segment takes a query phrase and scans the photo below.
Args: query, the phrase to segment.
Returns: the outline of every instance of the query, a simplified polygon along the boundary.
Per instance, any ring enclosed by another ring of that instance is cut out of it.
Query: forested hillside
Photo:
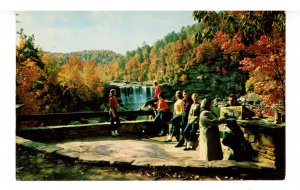
[[[22,31],[18,32],[21,40],[16,49],[17,71],[17,102],[25,104],[22,113],[61,112],[66,112],[88,108],[94,110],[99,110],[100,105],[107,102],[106,92],[108,83],[114,80],[130,82],[140,82],[157,80],[161,83],[165,82],[174,85],[174,89],[187,89],[191,92],[198,92],[201,97],[209,96],[223,98],[232,93],[243,95],[247,92],[253,92],[261,96],[265,105],[276,104],[284,105],[285,101],[285,12],[268,11],[240,12],[233,11],[220,12],[195,11],[193,16],[199,23],[192,26],[184,26],[179,32],[171,31],[153,44],[144,44],[132,51],[128,51],[124,56],[108,50],[90,50],[65,54],[59,53],[44,52],[36,47],[34,43],[34,35],[28,36]]]
[[[98,64],[107,64],[111,62],[116,59],[120,58],[123,56],[120,54],[118,54],[110,50],[84,50],[86,51],[82,51],[67,53],[59,53],[45,52],[45,54],[49,54],[53,60],[54,57],[59,57],[61,58],[61,62],[62,64],[66,62],[72,55],[73,54],[77,54],[79,60],[88,60],[93,61]]]

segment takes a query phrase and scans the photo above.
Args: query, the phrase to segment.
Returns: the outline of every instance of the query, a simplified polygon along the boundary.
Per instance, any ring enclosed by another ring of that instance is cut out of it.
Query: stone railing
[[[35,141],[42,142],[57,142],[62,141],[68,139],[91,138],[96,137],[110,136],[110,125],[109,121],[104,123],[87,124],[67,125],[54,126],[40,127],[30,127],[19,129],[18,128],[16,132],[18,136]],[[118,130],[122,137],[127,136],[136,137],[144,135],[144,131],[148,126],[149,128],[154,121],[145,121],[139,120],[141,121],[125,121],[121,122],[119,130]]]
[[[274,124],[266,122],[262,120],[237,120],[238,125],[239,125],[244,133],[245,138],[251,145],[254,151],[257,153],[255,159],[258,162],[265,163],[269,165],[273,165],[277,169],[285,171],[285,124]],[[40,142],[53,142],[62,141],[67,139],[86,138],[90,138],[102,136],[110,136],[110,122],[105,122],[103,123],[82,124],[39,127],[17,128],[16,132],[18,136]],[[120,126],[119,133],[123,136],[135,136],[135,137],[144,135],[144,130],[152,125],[154,121],[148,120],[142,120],[138,121],[122,121]],[[52,114],[20,116],[18,117],[17,121],[21,121],[40,120],[67,118],[90,117],[106,116],[107,113],[70,113],[68,114]],[[132,114],[133,116],[140,115],[151,115],[154,113],[150,111],[134,111],[130,112],[120,112],[120,115],[128,115]]]
[[[110,122],[97,122],[88,124],[84,124],[80,123],[73,125],[61,125],[38,127],[28,127],[20,126],[21,122],[28,121],[33,121],[42,122],[60,120],[78,120],[79,117],[82,120],[90,118],[109,117],[108,112],[77,112],[75,113],[55,113],[43,114],[23,115],[17,114],[17,126],[16,131],[17,135],[22,137],[41,142],[62,141],[62,140],[80,138],[91,137],[106,136],[110,135]],[[123,136],[139,136],[144,134],[143,131],[153,123],[153,121],[143,120],[131,121],[121,121],[119,132]],[[117,113],[119,113],[120,117],[136,118],[138,116],[153,116],[154,112],[152,111],[122,111]]]
[[[68,125],[73,122],[70,121],[79,121],[75,124],[87,124],[89,119],[102,119],[102,121],[97,123],[103,123],[101,122],[109,121],[109,113],[104,111],[100,112],[81,112],[61,113],[57,113],[37,114],[23,115],[19,113],[18,109],[17,111],[17,119],[16,117],[17,129],[19,129],[27,126],[26,125],[22,125],[23,122],[34,122],[39,123],[34,126],[41,126],[41,123],[43,123],[43,126],[49,126]],[[154,116],[154,112],[152,111],[148,111],[143,110],[139,111],[119,111],[118,113],[120,117],[120,119],[131,120],[135,120],[139,116]],[[98,122],[94,122],[92,123],[96,123]]]
[[[256,157],[256,161],[261,162],[272,165],[274,165],[277,169],[284,170],[285,168],[285,124],[274,124],[260,120],[238,120],[237,122],[241,128],[244,133],[245,139],[250,143],[252,147],[257,153]]]

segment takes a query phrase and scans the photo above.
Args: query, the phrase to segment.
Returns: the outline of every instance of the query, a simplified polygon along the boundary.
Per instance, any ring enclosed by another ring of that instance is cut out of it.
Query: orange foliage
[[[269,104],[284,104],[285,98],[285,43],[284,38],[275,33],[273,37],[263,36],[255,43],[247,48],[248,52],[256,55],[255,58],[246,57],[240,62],[242,71],[243,70],[252,72],[252,77],[257,79],[254,85],[254,91],[259,94],[263,95],[263,99],[264,103]]]
[[[216,37],[212,38],[212,43],[216,43],[223,51],[224,55],[228,55],[232,61],[239,61],[242,70],[250,73],[251,78],[247,85],[253,87],[254,92],[262,96],[263,103],[267,105],[274,104],[280,104],[285,105],[285,20],[285,16],[283,12],[254,11],[256,12],[225,11],[224,14],[213,14],[207,21],[211,24],[209,25],[216,24],[220,19],[220,24],[216,27],[213,28]],[[196,12],[195,14],[198,19],[210,13],[204,12]],[[195,56],[198,60],[203,59],[203,53],[201,52],[199,56]]]
[[[33,45],[34,37],[27,38],[21,31],[20,37],[20,41],[16,48],[16,58],[17,62],[16,69],[16,95],[17,103],[24,104],[21,110],[21,114],[31,114],[43,112],[47,112],[49,107],[45,106],[48,98],[47,93],[49,89],[47,85],[45,85],[45,69],[41,65],[39,58],[41,52],[35,51],[38,49],[34,49],[34,43]],[[33,51],[33,54],[29,54],[28,51]]]
[[[92,61],[79,61],[76,54],[73,54],[67,62],[62,66],[62,70],[58,74],[58,80],[60,84],[63,88],[64,92],[69,92],[73,98],[77,96],[84,101],[92,101],[94,97],[102,97],[103,93],[103,88],[101,84],[101,80],[97,72],[97,64]]]

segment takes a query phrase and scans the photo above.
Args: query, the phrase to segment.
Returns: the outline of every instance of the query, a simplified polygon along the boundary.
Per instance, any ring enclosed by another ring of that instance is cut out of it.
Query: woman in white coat
[[[220,141],[219,130],[218,125],[225,122],[225,118],[216,118],[216,116],[211,112],[212,100],[208,99],[204,99],[201,103],[201,107],[202,113],[201,111],[199,123],[200,129],[199,142],[200,158],[198,159],[207,161],[214,160],[222,160],[223,158],[223,154]]]

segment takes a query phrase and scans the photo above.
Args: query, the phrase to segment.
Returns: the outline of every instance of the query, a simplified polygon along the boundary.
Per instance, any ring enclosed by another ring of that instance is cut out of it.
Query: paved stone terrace
[[[275,168],[265,164],[254,162],[245,161],[243,162],[238,162],[230,160],[208,161],[202,161],[198,160],[199,151],[183,151],[183,148],[174,148],[176,142],[172,142],[166,143],[162,141],[167,137],[159,137],[148,139],[135,139],[123,137],[104,137],[84,139],[61,142],[53,143],[40,143],[16,136],[16,144],[22,146],[49,154],[55,154],[60,157],[67,159],[76,160],[81,163],[108,166],[145,167],[162,167],[187,168],[191,168],[211,171],[215,169],[228,170],[241,170],[245,172],[249,171],[253,172],[267,170],[272,172]],[[225,158],[227,153],[225,148],[223,147]]]

